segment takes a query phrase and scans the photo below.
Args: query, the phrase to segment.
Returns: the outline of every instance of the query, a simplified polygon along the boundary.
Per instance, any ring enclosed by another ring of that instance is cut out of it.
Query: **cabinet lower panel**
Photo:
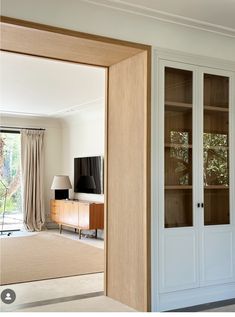
[[[226,226],[209,226],[205,229],[201,239],[201,285],[209,285],[225,283],[234,281],[234,262],[233,257],[234,249],[233,232],[233,228],[225,225]],[[234,295],[235,298],[235,292]]]
[[[230,283],[226,284],[221,284],[219,285],[200,288],[191,289],[187,290],[168,293],[160,294],[159,297],[159,303],[157,307],[157,305],[152,308],[153,311],[166,311],[171,310],[203,304],[213,302],[230,299],[234,298],[235,290],[235,283]]]
[[[198,248],[195,230],[188,228],[183,230],[176,228],[174,229],[166,229],[162,235],[161,244],[160,271],[161,273],[159,278],[161,287],[160,288],[160,292],[165,292],[178,291],[178,290],[194,288],[199,286],[198,269],[198,257],[197,250]]]

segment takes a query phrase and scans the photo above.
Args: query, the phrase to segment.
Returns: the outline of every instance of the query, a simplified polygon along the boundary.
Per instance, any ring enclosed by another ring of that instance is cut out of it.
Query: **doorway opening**
[[[2,48],[5,51],[46,58],[107,68],[107,89],[105,115],[105,170],[104,174],[105,202],[105,211],[104,215],[105,227],[105,266],[104,270],[105,282],[105,295],[120,302],[140,311],[149,311],[151,306],[151,270],[150,247],[151,233],[150,229],[151,179],[150,175],[151,139],[151,46],[119,40],[88,34],[6,17],[2,17],[2,24],[4,36]]]
[[[20,173],[21,145],[24,152],[24,141],[21,129],[44,129],[43,152],[44,163],[43,176],[45,223],[41,232],[32,232],[27,230],[27,225],[20,232],[13,232],[8,240],[6,231],[1,242],[4,250],[8,250],[2,257],[3,277],[0,284],[10,285],[17,288],[17,295],[24,293],[27,299],[23,300],[19,296],[17,302],[10,306],[13,311],[16,305],[33,305],[35,297],[39,301],[46,299],[43,290],[47,287],[47,298],[51,303],[58,297],[78,296],[76,300],[81,300],[85,296],[104,296],[104,193],[105,124],[106,68],[98,67],[8,52],[2,52],[0,61],[5,63],[1,73],[5,79],[2,87],[4,103],[1,110],[8,112],[1,116],[1,140],[3,156],[1,173],[7,188],[8,193],[6,208],[4,229],[9,231],[9,211],[14,212],[14,221],[17,213],[15,197],[10,189],[12,183],[16,184],[15,192],[21,188],[20,182],[16,182]],[[72,184],[67,197],[56,197],[56,185],[52,190],[54,179],[58,174],[67,176]],[[32,187],[32,181],[35,176],[32,172],[22,183]],[[12,255],[16,258],[18,274],[12,278],[15,262],[8,260]],[[8,248],[7,241],[17,242],[19,247]],[[42,268],[40,274],[34,268],[34,262]],[[22,181],[24,178],[25,167],[22,163]],[[9,204],[14,205],[14,209],[9,210]],[[37,243],[37,255],[33,252]],[[12,236],[15,241],[9,241]],[[17,132],[9,131],[14,128]],[[15,199],[9,202],[10,197]],[[72,291],[70,285],[74,285]]]

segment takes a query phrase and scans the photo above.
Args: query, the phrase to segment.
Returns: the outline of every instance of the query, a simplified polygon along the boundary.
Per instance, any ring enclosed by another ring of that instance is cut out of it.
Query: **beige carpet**
[[[12,237],[0,239],[1,263],[0,285],[10,284],[55,278],[102,272],[104,269],[104,250],[56,234],[48,233],[43,233],[45,232],[24,237]]]

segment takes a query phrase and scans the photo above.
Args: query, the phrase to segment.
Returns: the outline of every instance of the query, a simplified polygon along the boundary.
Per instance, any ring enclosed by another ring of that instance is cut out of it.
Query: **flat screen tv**
[[[74,192],[83,193],[102,194],[103,192],[103,158],[100,156],[97,156],[93,157],[89,157],[75,158],[74,161]]]

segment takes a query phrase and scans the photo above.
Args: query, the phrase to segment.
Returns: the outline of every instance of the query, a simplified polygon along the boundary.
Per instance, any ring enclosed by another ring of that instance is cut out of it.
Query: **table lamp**
[[[69,198],[69,189],[73,188],[72,187],[69,177],[70,176],[62,175],[56,175],[55,177],[54,175],[53,181],[51,186],[52,187],[50,188],[55,190],[55,198],[56,200],[67,199]]]

